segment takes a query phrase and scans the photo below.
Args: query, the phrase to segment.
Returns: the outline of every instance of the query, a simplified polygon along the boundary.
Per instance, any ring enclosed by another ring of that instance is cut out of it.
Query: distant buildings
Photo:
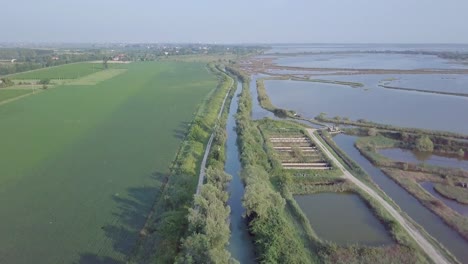
[[[117,54],[119,55],[115,55],[112,59],[114,61],[120,61],[125,60],[125,56],[126,58],[125,54]]]

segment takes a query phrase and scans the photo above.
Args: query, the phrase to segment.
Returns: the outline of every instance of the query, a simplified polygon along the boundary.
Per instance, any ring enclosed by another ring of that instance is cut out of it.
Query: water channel
[[[240,176],[241,168],[239,150],[237,144],[237,134],[235,130],[236,125],[235,118],[238,107],[238,96],[241,92],[242,88],[242,82],[238,82],[236,91],[230,105],[226,128],[227,133],[226,150],[226,155],[225,172],[231,175],[232,179],[229,185],[228,190],[230,196],[228,200],[228,204],[231,208],[230,223],[231,234],[228,248],[234,258],[236,259],[241,263],[255,263],[254,247],[250,236],[248,232],[247,222],[243,216],[245,210],[242,204],[242,199],[244,194],[245,188]]]
[[[440,218],[425,207],[414,197],[397,184],[387,176],[378,168],[374,166],[364,157],[360,153],[354,146],[357,137],[340,134],[334,137],[336,143],[346,154],[360,165],[380,188],[391,198],[398,204],[400,208],[427,231],[431,235],[446,247],[450,252],[456,256],[458,260],[468,264],[468,242],[455,231],[443,222]]]

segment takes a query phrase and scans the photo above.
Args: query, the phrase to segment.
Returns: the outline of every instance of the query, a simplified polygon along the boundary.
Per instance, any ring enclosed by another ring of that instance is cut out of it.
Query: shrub
[[[416,145],[415,146],[416,150],[426,152],[432,152],[434,149],[434,145],[430,138],[427,135],[419,137],[416,141]]]

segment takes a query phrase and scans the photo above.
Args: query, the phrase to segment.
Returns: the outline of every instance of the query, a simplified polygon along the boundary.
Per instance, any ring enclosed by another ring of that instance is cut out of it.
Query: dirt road
[[[345,168],[332,154],[313,133],[316,130],[312,129],[307,129],[308,133],[315,142],[322,150],[339,168],[344,173],[344,177],[352,182],[379,202],[401,225],[417,243],[432,260],[436,263],[440,264],[451,263],[410,223],[397,211],[386,201],[378,194],[372,189],[363,183],[355,177],[348,171]]]

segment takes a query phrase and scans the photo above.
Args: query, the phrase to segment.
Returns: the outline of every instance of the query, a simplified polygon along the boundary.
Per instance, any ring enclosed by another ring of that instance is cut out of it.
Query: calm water
[[[318,52],[323,52],[362,51],[451,51],[468,52],[468,45],[464,44],[285,44],[281,45],[273,45],[271,49],[265,53],[267,54],[276,53],[285,53]]]
[[[466,216],[468,216],[468,205],[459,203],[458,202],[451,199],[449,199],[439,194],[434,188],[434,184],[431,182],[425,182],[421,183],[421,187],[422,187],[432,195],[437,198],[443,202],[449,207],[460,214]]]
[[[281,108],[294,110],[305,117],[313,118],[322,112],[326,112],[329,117],[337,116],[348,117],[354,120],[362,118],[371,121],[405,127],[411,127],[449,131],[463,133],[468,133],[468,115],[463,113],[468,113],[468,98],[452,96],[393,90],[378,87],[378,85],[363,88],[351,88],[347,86],[330,84],[282,80],[265,81],[267,91],[273,104]],[[377,84],[379,76],[368,76],[375,79]],[[359,81],[359,79],[348,79],[352,81]],[[357,78],[366,78],[366,76],[361,76]]]
[[[257,97],[258,99],[258,94],[256,86],[256,81],[257,79],[265,77],[267,75],[252,75],[251,78],[250,87],[250,91],[252,98],[252,114],[251,116],[253,120],[257,120],[265,118],[268,118],[276,120],[288,120],[304,124],[311,127],[318,128],[321,126],[302,120],[299,120],[287,118],[286,119],[277,117],[273,113],[262,108],[259,103]]]
[[[415,163],[421,164],[422,163],[438,166],[454,168],[458,168],[468,170],[468,159],[461,159],[455,156],[449,155],[438,155],[430,153],[424,152],[419,152],[398,148],[378,149],[378,153],[384,156],[393,160],[404,162]]]
[[[410,74],[408,75],[396,75],[391,77],[391,80],[383,80],[381,84],[390,86],[423,90],[432,91],[437,91],[468,94],[468,75],[454,75],[442,74],[420,75]]]
[[[468,263],[468,242],[455,231],[448,226],[436,215],[423,206],[420,202],[387,176],[379,169],[374,166],[364,157],[360,153],[354,146],[357,137],[340,134],[334,137],[336,143],[349,156],[360,165],[380,188],[391,198],[398,204],[400,208],[419,224],[430,234],[440,242],[460,260],[464,263]]]
[[[273,61],[278,65],[291,67],[320,68],[336,68],[359,69],[402,69],[406,70],[417,69],[453,69],[468,68],[467,65],[460,64],[432,55],[395,54],[371,53],[344,53],[340,54],[321,54],[294,56],[280,57]]]
[[[312,227],[320,238],[340,245],[353,244],[357,243],[366,245],[375,246],[385,245],[394,243],[382,223],[374,216],[365,203],[357,194],[347,193],[322,193],[310,195],[299,195],[294,197],[309,220]]]
[[[245,210],[242,204],[242,200],[244,193],[244,186],[240,177],[241,166],[238,146],[237,145],[237,134],[235,130],[235,116],[238,106],[238,96],[241,92],[242,86],[241,82],[238,82],[237,90],[230,105],[226,129],[227,130],[226,153],[226,158],[225,171],[233,177],[228,188],[230,195],[228,203],[231,209],[230,221],[231,235],[228,248],[234,258],[238,260],[241,263],[255,263],[254,247],[253,246],[252,240],[248,232],[248,227],[246,221],[242,216]]]

